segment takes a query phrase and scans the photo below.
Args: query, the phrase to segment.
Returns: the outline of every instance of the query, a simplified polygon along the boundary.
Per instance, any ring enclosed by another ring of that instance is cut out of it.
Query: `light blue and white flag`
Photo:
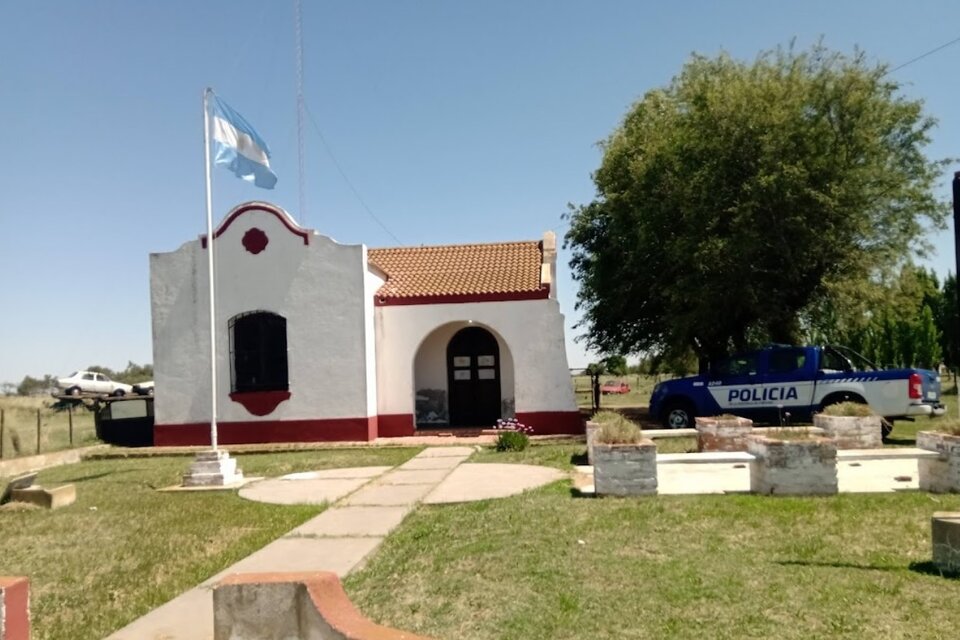
[[[215,145],[214,164],[225,166],[238,177],[266,189],[273,189],[278,179],[269,166],[270,151],[266,143],[246,120],[218,96],[213,95],[212,134]]]

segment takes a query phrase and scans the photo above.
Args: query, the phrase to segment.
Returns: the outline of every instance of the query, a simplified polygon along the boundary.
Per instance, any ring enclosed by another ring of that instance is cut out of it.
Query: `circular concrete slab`
[[[389,466],[370,466],[364,467],[342,468],[292,473],[279,477],[283,480],[335,479],[360,478],[371,478],[376,477],[393,468]]]
[[[240,497],[256,501],[277,504],[313,504],[332,503],[351,493],[372,479],[381,475],[392,467],[384,466],[363,467],[336,469],[289,474],[281,477],[254,482],[243,487],[239,492]]]
[[[277,479],[271,479],[258,482],[246,486],[240,490],[239,495],[245,499],[274,504],[313,504],[332,503],[354,491],[364,484],[368,482],[368,478],[354,478],[352,479],[312,479],[296,481]]]
[[[518,494],[527,489],[536,488],[567,477],[564,473],[556,469],[533,465],[482,463],[466,463],[460,465],[427,496],[423,502],[429,504],[454,503],[506,497]]]

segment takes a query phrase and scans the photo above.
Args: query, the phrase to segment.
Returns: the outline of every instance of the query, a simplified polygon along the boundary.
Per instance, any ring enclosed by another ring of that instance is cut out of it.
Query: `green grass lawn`
[[[50,486],[74,482],[77,490],[77,503],[54,511],[6,507],[0,510],[0,575],[25,575],[31,579],[33,640],[98,640],[256,550],[322,511],[322,507],[270,505],[243,500],[234,492],[159,493],[154,489],[177,484],[191,461],[188,456],[87,461],[42,472],[37,482]],[[243,454],[236,456],[246,476],[274,476],[297,471],[338,467],[400,464],[420,451],[412,448],[362,448],[271,454]]]
[[[942,578],[930,569],[930,519],[933,510],[960,510],[960,496],[936,496],[917,492],[865,495],[845,494],[828,498],[776,498],[757,496],[664,496],[635,499],[594,499],[573,497],[566,480],[512,498],[467,504],[421,507],[400,526],[363,570],[346,578],[346,591],[361,610],[378,622],[439,638],[466,640],[496,639],[743,638],[951,638],[960,624],[960,580]],[[560,466],[574,445],[534,447],[517,458]]]

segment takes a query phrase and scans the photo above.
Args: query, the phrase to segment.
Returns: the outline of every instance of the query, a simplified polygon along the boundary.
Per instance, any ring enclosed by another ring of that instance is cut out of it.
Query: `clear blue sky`
[[[0,9],[0,243],[0,381],[18,382],[24,375],[63,374],[93,363],[117,368],[152,361],[148,253],[169,251],[204,232],[201,91],[208,84],[249,119],[271,146],[279,182],[275,192],[259,190],[218,169],[214,174],[215,218],[246,199],[268,199],[287,209],[302,223],[342,242],[392,247],[398,243],[376,223],[339,173],[309,119],[306,130],[306,212],[298,211],[293,1],[1,1]],[[647,90],[667,83],[693,51],[712,55],[723,50],[745,59],[795,38],[805,48],[822,36],[829,47],[849,52],[857,44],[875,59],[897,66],[960,35],[955,3],[946,1],[638,2],[634,0],[328,1],[304,1],[305,100],[335,157],[366,205],[404,245],[538,239],[544,230],[566,231],[561,218],[567,204],[589,202],[594,192],[590,176],[601,158],[596,143],[611,132],[631,104]],[[895,72],[909,97],[920,98],[940,123],[928,152],[931,157],[959,156],[958,44]],[[929,262],[941,276],[954,269],[951,229],[932,237],[939,254]],[[560,299],[573,338],[575,289],[561,251]],[[591,357],[573,343],[567,347],[571,366],[583,366]],[[949,179],[945,175],[940,195],[949,198]]]

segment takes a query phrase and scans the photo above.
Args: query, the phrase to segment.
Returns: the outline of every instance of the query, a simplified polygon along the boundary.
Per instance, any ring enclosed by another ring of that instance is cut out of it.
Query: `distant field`
[[[3,430],[0,448],[3,459],[37,454],[37,415],[39,410],[40,418],[40,453],[70,448],[69,431],[69,416],[67,410],[55,408],[53,399],[45,397],[0,396],[0,410],[3,414]],[[73,447],[85,446],[96,443],[93,412],[79,405],[73,409]]]

